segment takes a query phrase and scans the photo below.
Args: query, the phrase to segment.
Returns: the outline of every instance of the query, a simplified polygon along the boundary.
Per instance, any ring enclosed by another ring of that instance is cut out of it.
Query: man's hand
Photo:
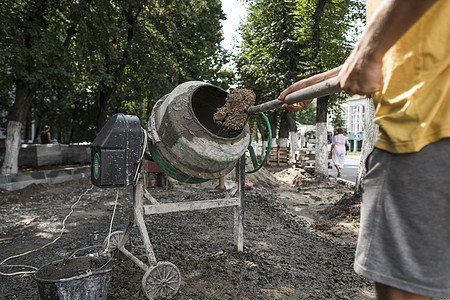
[[[313,100],[306,100],[308,101],[304,101],[292,104],[283,104],[282,107],[283,108],[289,111],[297,112],[298,111],[309,106]]]
[[[348,93],[350,95],[364,95],[373,93],[380,90],[383,86],[382,65],[382,58],[375,59],[367,57],[365,49],[360,49],[360,47],[356,47],[352,52],[343,65],[338,77],[337,82],[341,89]]]
[[[315,75],[309,78],[301,80],[293,84],[279,94],[278,100],[283,101],[287,95],[291,93],[308,87],[318,83],[335,76],[339,73],[341,66],[320,74]],[[301,109],[308,107],[314,99],[310,100],[304,101],[292,104],[283,104],[282,107],[287,110],[296,112]]]

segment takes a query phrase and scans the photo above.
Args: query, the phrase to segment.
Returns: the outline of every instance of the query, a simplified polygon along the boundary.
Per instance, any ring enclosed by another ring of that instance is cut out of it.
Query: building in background
[[[367,100],[366,96],[360,96],[356,95],[348,99],[342,106],[343,110],[342,115],[342,119],[344,122],[344,127],[346,131],[346,135],[349,141],[350,145],[349,152],[356,152],[361,151],[362,146],[362,142],[364,138],[365,117]]]
[[[299,147],[302,148],[309,148],[314,147],[314,146],[316,142],[316,126],[314,125],[303,125],[298,122],[297,123],[297,130]],[[333,127],[329,122],[327,126],[328,138],[328,144],[332,144],[333,131]]]

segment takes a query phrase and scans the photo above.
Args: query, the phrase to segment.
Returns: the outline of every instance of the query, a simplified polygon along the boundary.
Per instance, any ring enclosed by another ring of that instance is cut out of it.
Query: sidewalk
[[[341,173],[341,179],[344,179],[354,183],[356,182],[357,175],[361,157],[361,153],[351,153],[346,156],[344,164],[344,167]],[[333,178],[337,176],[337,172],[335,167],[333,165],[333,167],[329,172],[329,176],[330,174]]]

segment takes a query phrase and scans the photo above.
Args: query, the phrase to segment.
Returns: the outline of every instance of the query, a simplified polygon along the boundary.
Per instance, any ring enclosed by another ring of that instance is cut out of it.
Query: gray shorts
[[[417,294],[432,297],[450,297],[450,139],[447,138],[427,146],[417,153],[403,154],[393,154],[376,148],[367,161],[368,171],[366,175],[361,210],[361,224],[354,266],[355,271],[371,280]]]

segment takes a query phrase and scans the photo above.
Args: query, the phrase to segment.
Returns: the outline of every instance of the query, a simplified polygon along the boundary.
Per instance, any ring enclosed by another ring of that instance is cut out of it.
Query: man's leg
[[[208,192],[220,192],[226,190],[225,181],[224,177],[220,177],[219,180],[219,185],[218,185],[213,189]]]
[[[367,160],[367,167],[361,211],[360,229],[354,267],[356,272],[376,283],[377,299],[381,300],[416,299],[425,300],[429,297],[450,297],[450,252],[445,250],[450,248],[450,226],[447,226],[450,213],[450,202],[445,200],[450,199],[450,161],[448,155],[450,148],[450,139],[444,139],[425,147],[419,152],[408,154],[393,154],[376,148]]]
[[[426,300],[431,299],[428,297],[410,293],[399,289],[382,284],[378,283],[375,283],[375,285],[377,296],[377,300]]]
[[[220,177],[219,180],[219,189],[223,189],[227,188],[225,186],[225,181],[224,177]]]

